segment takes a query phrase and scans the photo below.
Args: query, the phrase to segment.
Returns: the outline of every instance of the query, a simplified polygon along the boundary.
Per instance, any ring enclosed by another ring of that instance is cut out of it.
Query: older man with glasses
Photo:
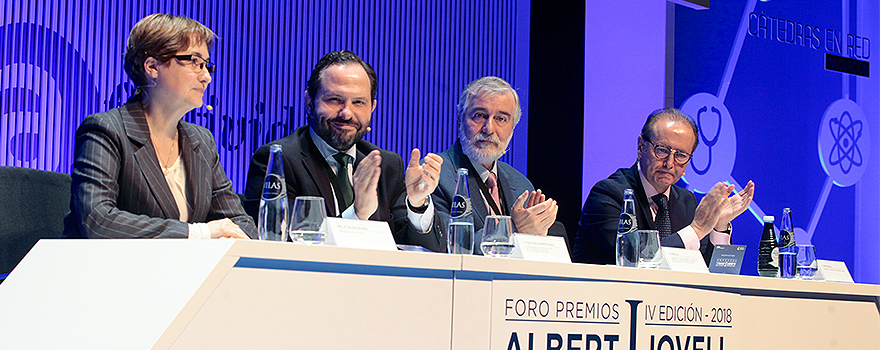
[[[616,236],[625,189],[633,189],[639,230],[651,229],[660,231],[661,245],[694,250],[699,249],[707,263],[716,244],[730,244],[732,228],[729,222],[747,209],[754,194],[754,184],[750,181],[743,190],[732,196],[734,185],[716,184],[698,204],[693,193],[674,184],[683,176],[698,141],[698,129],[692,118],[672,107],[651,112],[639,135],[637,161],[632,167],[619,169],[608,178],[597,183],[592,189],[584,205],[574,246],[572,261],[599,264],[614,264]]]

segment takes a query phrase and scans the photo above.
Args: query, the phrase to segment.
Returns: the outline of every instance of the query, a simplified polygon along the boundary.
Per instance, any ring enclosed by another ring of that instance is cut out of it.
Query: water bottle
[[[797,278],[796,265],[796,245],[794,231],[792,221],[790,208],[783,208],[783,215],[782,224],[778,240],[779,262],[779,277],[789,279]]]
[[[281,241],[287,241],[288,237],[288,205],[285,180],[283,169],[283,158],[281,145],[273,144],[270,147],[270,152],[265,180],[259,208],[258,227],[258,240]]]
[[[625,189],[623,207],[620,217],[616,243],[616,266],[636,267],[638,262],[639,246],[639,241],[637,233],[638,225],[635,213],[635,203],[633,197],[633,189]]]
[[[451,254],[472,254],[474,247],[474,229],[472,209],[467,184],[468,169],[460,168],[458,171],[456,190],[451,204],[450,215],[451,216],[448,231],[447,252]]]
[[[764,226],[762,236],[760,241],[758,255],[758,272],[760,276],[767,277],[776,277],[778,274],[778,247],[775,234],[774,223],[775,218],[772,216],[763,216]]]

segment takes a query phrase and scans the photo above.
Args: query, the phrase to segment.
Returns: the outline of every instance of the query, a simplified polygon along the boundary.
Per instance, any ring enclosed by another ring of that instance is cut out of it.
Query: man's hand
[[[222,218],[224,219],[214,220],[207,223],[212,239],[221,238],[246,239],[250,239],[241,229],[240,227],[228,218]]]
[[[367,155],[358,165],[352,177],[355,213],[359,219],[364,220],[368,219],[378,208],[378,196],[377,191],[378,183],[381,173],[381,158],[379,150],[374,150]]]
[[[723,209],[727,207],[730,201],[729,196],[732,192],[732,186],[729,187],[722,183],[717,183],[701,200],[696,209],[694,219],[691,225],[700,240],[707,235],[718,222]]]
[[[437,186],[439,181],[439,176],[443,160],[440,156],[432,153],[425,154],[424,164],[420,164],[420,149],[412,149],[411,156],[408,166],[405,173],[405,180],[407,195],[411,205],[415,207],[420,207],[426,204],[429,196],[433,193]]]
[[[520,195],[515,202],[511,213],[511,217],[519,232],[542,235],[547,235],[549,227],[554,223],[557,215],[558,208],[556,201],[551,199],[547,199],[540,189],[531,194],[527,191]]]
[[[729,223],[735,218],[742,213],[749,207],[754,195],[754,183],[750,180],[746,187],[736,194],[730,197],[728,205],[722,208],[722,209],[717,222],[714,227],[716,231],[725,231],[729,227]],[[729,187],[732,189],[732,185]]]

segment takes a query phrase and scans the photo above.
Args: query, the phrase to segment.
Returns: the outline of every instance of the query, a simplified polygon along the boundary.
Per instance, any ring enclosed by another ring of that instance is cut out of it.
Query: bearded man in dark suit
[[[378,86],[375,72],[369,64],[350,51],[330,52],[322,57],[312,71],[304,97],[309,125],[296,129],[293,134],[260,147],[251,159],[245,194],[245,210],[253,217],[257,217],[269,155],[269,146],[274,143],[282,146],[285,179],[290,207],[297,196],[319,196],[324,198],[328,215],[352,219],[388,221],[397,243],[405,243],[408,236],[431,232],[443,237],[444,225],[434,213],[430,194],[437,185],[442,159],[434,154],[426,154],[423,165],[419,163],[420,153],[418,149],[412,150],[410,162],[406,166],[399,155],[362,140],[371,123],[371,116],[377,105],[376,97]]]

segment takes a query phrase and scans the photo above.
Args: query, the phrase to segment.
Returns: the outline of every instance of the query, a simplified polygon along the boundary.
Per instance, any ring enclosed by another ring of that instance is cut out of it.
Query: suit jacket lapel
[[[506,204],[509,214],[513,211],[514,204],[519,195],[520,195],[526,190],[522,188],[515,187],[508,181],[509,177],[505,171],[500,167],[498,167],[499,174],[497,174],[498,182],[501,189],[500,196],[501,194],[501,201]]]
[[[488,214],[488,211],[477,181],[481,181],[478,173],[471,173],[469,169],[468,180],[468,193],[471,199],[471,205],[473,212],[475,229],[478,230],[484,227],[485,218]],[[455,151],[458,155],[458,161],[457,168],[469,168],[470,160],[462,151],[459,141],[456,141],[455,146]]]
[[[302,163],[312,178],[325,202],[325,206],[329,216],[338,216],[339,214],[336,209],[337,206],[330,181],[332,173],[325,160],[312,141],[307,127],[300,137]]]
[[[647,196],[639,175],[637,165],[633,165],[627,172],[627,177],[629,182],[632,186],[634,192],[636,204],[636,211],[638,215],[637,219],[640,223],[644,222],[644,225],[640,224],[639,227],[647,227],[650,229],[655,229],[654,221],[651,216],[650,211],[650,207]],[[620,198],[624,195],[621,193]]]
[[[210,177],[210,169],[208,169],[208,162],[202,153],[202,147],[200,139],[190,134],[191,128],[185,127],[183,123],[178,124],[178,130],[181,137],[181,155],[186,166],[187,196],[187,201],[193,211],[190,216],[190,221],[203,221],[207,216],[210,205],[210,198],[212,198],[210,181],[205,181],[205,176]],[[199,203],[193,201],[197,199],[202,199]]]
[[[120,111],[128,138],[137,149],[134,154],[137,163],[151,192],[161,208],[166,218],[180,218],[179,211],[170,189],[161,170],[155,149],[150,138],[150,132],[143,109],[142,104],[132,98],[127,103]]]
[[[673,232],[676,232],[682,228],[687,225],[682,225],[682,222],[687,218],[687,214],[680,198],[681,194],[676,186],[672,184],[670,194],[669,207],[671,227]],[[686,223],[690,225],[690,222]]]

